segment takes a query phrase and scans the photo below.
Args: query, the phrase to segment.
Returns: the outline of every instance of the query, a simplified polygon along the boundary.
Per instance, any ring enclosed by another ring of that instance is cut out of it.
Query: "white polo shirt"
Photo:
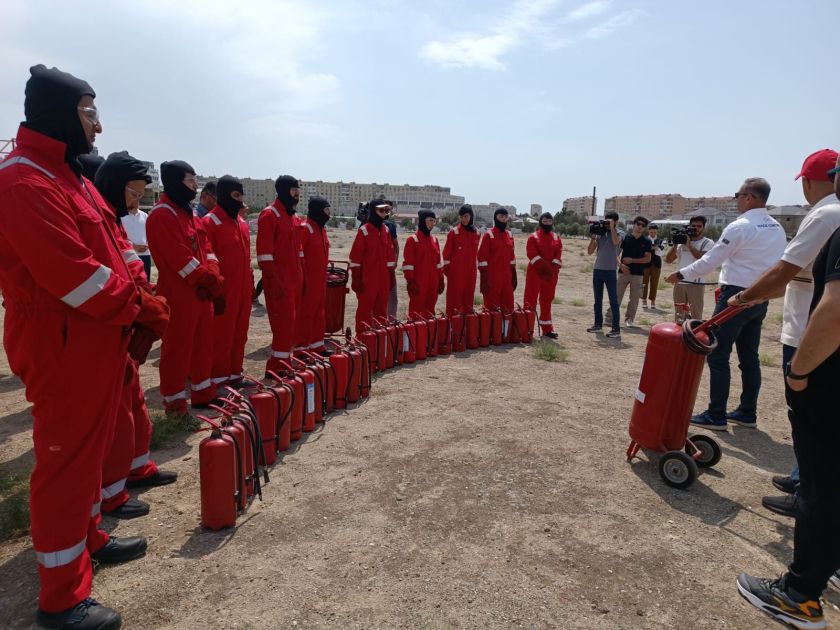
[[[721,270],[719,281],[720,285],[732,285],[742,287],[749,287],[768,269],[778,262],[785,249],[787,241],[784,230],[780,224],[769,215],[766,208],[756,208],[743,213],[733,222],[725,227],[720,238],[710,251],[690,265],[680,270],[684,277],[705,276],[720,266]]]
[[[788,285],[785,292],[782,330],[780,339],[783,344],[798,347],[808,321],[813,292],[812,264],[822,248],[840,226],[840,200],[833,194],[824,198],[814,205],[802,222],[795,237],[787,246],[781,259],[802,269]]]
[[[129,240],[134,245],[148,245],[146,234],[146,221],[149,214],[139,209],[135,214],[130,213],[121,218],[121,222],[125,229]],[[150,255],[148,251],[140,255]]]
[[[677,269],[690,266],[696,259],[687,245],[679,244],[677,247],[678,258],[677,263]],[[706,237],[702,237],[691,242],[695,249],[704,254],[710,250],[714,246],[714,241]],[[705,279],[701,276],[693,277],[685,276],[681,283],[686,283],[695,284],[702,283]]]

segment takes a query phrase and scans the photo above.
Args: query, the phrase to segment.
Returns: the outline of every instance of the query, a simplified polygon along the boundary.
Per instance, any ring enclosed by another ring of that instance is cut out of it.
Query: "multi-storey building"
[[[535,203],[530,205],[530,213],[529,213],[531,217],[538,218],[543,212],[543,205]]]
[[[584,216],[590,216],[595,214],[595,209],[597,206],[597,197],[589,196],[566,198],[561,209],[565,213],[572,213]]]
[[[619,196],[607,198],[605,204],[605,212],[614,211],[621,215],[631,216],[640,215],[648,217],[666,218],[672,215],[684,213],[686,199],[679,194],[659,194],[653,195]]]

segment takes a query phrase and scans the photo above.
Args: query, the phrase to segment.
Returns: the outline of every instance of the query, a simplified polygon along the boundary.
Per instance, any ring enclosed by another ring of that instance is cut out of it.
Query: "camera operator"
[[[720,295],[715,308],[715,314],[725,309],[729,298],[753,283],[781,257],[786,245],[786,236],[780,224],[767,213],[766,204],[770,191],[770,184],[762,178],[748,178],[735,195],[740,217],[724,228],[719,241],[698,260],[668,276],[667,281],[671,283],[704,276],[720,265]],[[757,401],[761,383],[761,373],[758,353],[761,335],[761,325],[767,313],[767,301],[742,311],[721,325],[717,333],[718,346],[707,357],[710,374],[710,400],[707,410],[691,418],[692,425],[720,431],[727,431],[727,420],[749,427],[755,427]],[[736,345],[741,372],[742,390],[739,407],[733,412],[727,412],[730,381],[729,360],[733,344]]]
[[[684,235],[676,234],[672,235],[672,245],[665,257],[665,263],[672,263],[678,259],[678,270],[687,267],[702,256],[713,247],[714,241],[704,236],[705,226],[707,221],[705,217],[698,215],[690,218],[688,227]],[[685,318],[685,313],[681,306],[687,303],[690,307],[690,318],[695,319],[702,319],[704,307],[704,291],[703,278],[699,276],[687,277],[674,285],[673,294],[673,299],[675,311],[675,321],[680,324]]]
[[[648,227],[648,237],[652,244],[651,258],[651,262],[645,267],[643,279],[642,302],[643,309],[648,309],[648,298],[650,299],[649,308],[656,309],[656,299],[661,271],[662,261],[662,255],[664,254],[665,246],[664,241],[658,237],[658,226],[652,223]]]
[[[597,251],[593,272],[594,312],[594,325],[588,328],[586,332],[594,332],[601,331],[603,326],[603,312],[602,307],[604,286],[606,287],[612,315],[612,321],[611,330],[605,335],[612,338],[620,336],[619,313],[619,304],[617,292],[616,266],[619,248],[625,233],[617,229],[618,215],[615,211],[605,212],[604,221],[590,225],[590,241],[586,252],[591,255]]]

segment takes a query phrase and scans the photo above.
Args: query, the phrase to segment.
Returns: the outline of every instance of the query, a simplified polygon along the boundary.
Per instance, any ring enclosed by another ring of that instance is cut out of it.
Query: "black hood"
[[[371,223],[376,229],[380,229],[384,222],[384,219],[380,217],[376,211],[376,206],[379,205],[386,204],[390,205],[390,203],[383,199],[373,199],[368,204],[368,223]]]
[[[152,182],[144,164],[124,151],[110,154],[97,172],[94,183],[96,187],[108,203],[116,209],[118,218],[125,217],[128,212],[126,204],[125,189],[128,183],[135,180],[144,180],[147,184]]]
[[[187,187],[183,182],[184,177],[188,174],[195,175],[195,171],[191,165],[184,161],[178,160],[162,162],[160,169],[161,179],[163,186],[164,192],[177,204],[181,206],[185,209],[189,209],[189,204],[197,197],[197,192]]]
[[[244,193],[244,188],[240,181],[234,177],[229,175],[224,175],[218,180],[216,189],[217,197],[217,203],[225,212],[230,218],[235,219],[241,209],[244,205],[244,203],[233,198],[231,195],[234,192]]]
[[[494,213],[494,223],[495,227],[501,231],[505,231],[507,228],[507,224],[499,222],[496,217],[501,214],[508,215],[508,211],[505,207],[501,207],[496,209]]]
[[[309,199],[307,217],[323,228],[331,217],[324,211],[332,206],[326,198],[319,196],[314,196]]]
[[[426,210],[420,210],[418,213],[418,227],[421,232],[426,235],[430,235],[430,231],[425,225],[425,218],[436,218],[436,214],[432,211]]]
[[[470,215],[470,222],[465,226],[461,226],[471,231],[477,231],[474,225],[474,221],[475,215],[472,206],[469,204],[465,204],[460,208],[458,213],[459,217],[460,217],[466,214]]]
[[[65,160],[77,174],[81,174],[81,166],[77,160],[77,156],[89,153],[92,148],[82,126],[77,108],[80,100],[83,96],[88,95],[95,98],[96,94],[87,82],[55,68],[47,69],[43,64],[30,67],[31,78],[26,82],[24,107],[25,113],[25,127],[64,143],[66,147]]]
[[[280,175],[275,182],[275,189],[277,197],[291,216],[295,213],[295,207],[298,203],[298,199],[293,198],[290,193],[291,188],[299,188],[299,181],[291,175]]]
[[[98,170],[101,167],[105,160],[103,157],[90,153],[77,156],[82,169],[81,174],[86,178],[92,182],[94,181]]]
[[[539,219],[540,223],[539,228],[546,232],[550,232],[553,231],[553,216],[549,212],[545,212],[540,215]],[[542,220],[546,218],[552,220],[552,224],[547,226],[542,224]]]

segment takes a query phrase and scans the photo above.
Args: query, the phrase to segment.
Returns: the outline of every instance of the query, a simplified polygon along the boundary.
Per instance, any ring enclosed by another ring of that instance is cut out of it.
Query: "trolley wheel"
[[[669,451],[661,456],[659,463],[659,474],[668,486],[682,489],[691,485],[697,478],[699,474],[699,470],[697,464],[691,456],[681,451]]]
[[[722,452],[720,445],[715,439],[707,435],[700,434],[689,436],[687,441],[693,443],[696,448],[700,451],[699,457],[695,458],[696,464],[702,468],[710,468],[716,465],[721,460]],[[685,448],[687,455],[692,456],[692,450],[688,442]]]

